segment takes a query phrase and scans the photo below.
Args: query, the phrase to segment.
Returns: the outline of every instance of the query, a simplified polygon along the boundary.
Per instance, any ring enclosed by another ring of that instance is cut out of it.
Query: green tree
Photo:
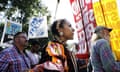
[[[50,18],[51,17],[49,13],[49,11],[48,11],[46,6],[42,4],[41,0],[0,0],[0,11],[5,11],[6,13],[6,15],[8,18],[9,19],[12,17],[12,20],[16,20],[22,23],[23,24],[27,24],[28,21],[30,17],[35,16],[42,15],[46,15],[47,13],[48,17],[48,22]],[[16,13],[17,10],[21,16],[15,17],[17,18],[15,18],[11,16]],[[13,6],[9,8],[9,7],[6,6]]]
[[[27,32],[28,30],[28,23],[29,19],[33,16],[37,16],[41,15],[42,16],[47,15],[47,21],[48,23],[46,24],[49,24],[50,18],[51,17],[50,12],[49,12],[47,7],[46,6],[42,4],[41,0],[0,0],[0,11],[5,11],[6,13],[6,15],[8,19],[12,18],[13,22],[15,20],[16,22],[16,19],[19,23],[20,21],[22,25],[23,23],[22,27],[23,25],[23,31]],[[41,37],[39,40],[41,44],[41,48],[46,42],[47,44],[48,38],[45,38],[41,39]],[[17,10],[21,16],[15,17],[12,16],[16,13]],[[3,24],[2,26],[1,24],[0,29],[3,28]],[[12,6],[10,7],[5,7],[7,6]]]

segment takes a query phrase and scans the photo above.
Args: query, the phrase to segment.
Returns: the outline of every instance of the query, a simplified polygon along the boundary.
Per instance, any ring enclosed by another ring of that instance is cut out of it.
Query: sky
[[[57,4],[57,0],[42,0],[45,5],[48,6],[49,11],[50,10],[53,17],[53,22],[55,19],[54,20],[55,16],[55,9],[56,11],[56,7],[58,8],[57,9],[56,15],[56,19],[62,18],[66,18],[72,22],[73,21],[73,17],[70,4],[69,5],[69,0],[60,0],[60,2],[58,6],[58,7],[55,5]]]
[[[42,0],[45,5],[48,6],[48,10],[50,10],[52,16],[51,20],[51,24],[54,20],[63,18],[67,19],[72,25],[74,29],[75,28],[75,24],[73,16],[71,7],[69,1],[70,0],[60,0],[60,4],[59,2],[58,7],[57,6],[57,0]],[[76,31],[75,30],[74,36],[74,40],[69,40],[68,43],[75,43],[73,42],[77,43],[78,42],[77,39]],[[56,7],[57,8],[57,12],[56,9]],[[55,13],[56,11],[56,15]]]

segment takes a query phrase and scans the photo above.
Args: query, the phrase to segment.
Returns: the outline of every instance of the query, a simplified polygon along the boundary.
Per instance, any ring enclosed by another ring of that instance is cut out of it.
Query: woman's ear
[[[64,29],[60,28],[58,30],[59,35],[62,36],[63,36],[64,32],[63,34],[63,30]]]
[[[63,32],[63,28],[59,28],[58,31],[59,32]]]
[[[62,36],[63,36],[63,32],[59,32],[59,35]]]

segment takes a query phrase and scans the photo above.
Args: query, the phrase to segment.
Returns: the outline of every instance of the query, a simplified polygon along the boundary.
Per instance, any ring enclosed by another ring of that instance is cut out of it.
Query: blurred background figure
[[[39,63],[40,58],[40,54],[39,53],[40,47],[39,42],[35,40],[31,40],[30,43],[30,49],[26,49],[26,53],[30,61],[31,65],[32,68]]]
[[[88,59],[81,59],[76,56],[76,59],[78,67],[79,72],[87,72],[87,67]],[[73,50],[75,54],[79,49],[79,47],[77,43],[74,43],[74,49]]]

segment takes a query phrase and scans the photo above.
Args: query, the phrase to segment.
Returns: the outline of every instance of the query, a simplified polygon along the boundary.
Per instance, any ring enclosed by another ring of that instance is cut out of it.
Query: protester
[[[87,59],[79,59],[78,57],[77,61],[78,67],[80,72],[87,72]]]
[[[87,67],[88,59],[83,59],[76,56],[77,63],[79,72],[87,72]],[[74,53],[78,52],[79,48],[78,44],[79,45],[80,44],[75,43],[74,50],[73,49]]]
[[[102,26],[97,26],[95,29],[95,31],[93,35],[91,43],[92,43],[92,46],[90,50],[90,59],[92,66],[92,67],[93,70],[91,71],[96,72],[120,72],[120,62],[116,62],[111,49],[110,42],[110,33],[112,30],[113,29]]]
[[[29,69],[30,69],[30,62],[24,53],[24,49],[28,44],[28,39],[26,33],[22,32],[19,32],[15,34],[14,37],[13,42],[14,40],[13,46],[5,49],[4,50],[0,52],[0,72],[20,72],[25,71]]]
[[[31,43],[30,50],[28,49],[27,48],[26,53],[30,61],[31,65],[32,68],[39,63],[40,58],[39,51],[40,46],[38,41],[34,40],[31,40],[30,45]]]
[[[45,72],[78,72],[77,68],[77,64],[75,58],[75,57],[66,47],[66,41],[70,39],[73,39],[74,30],[71,26],[69,22],[65,19],[60,19],[55,21],[54,21],[51,27],[51,31],[53,36],[54,36],[54,40],[53,41],[49,41],[45,48],[44,47],[44,51],[41,52],[43,52],[42,55],[41,61],[41,65],[43,65],[44,71]]]

